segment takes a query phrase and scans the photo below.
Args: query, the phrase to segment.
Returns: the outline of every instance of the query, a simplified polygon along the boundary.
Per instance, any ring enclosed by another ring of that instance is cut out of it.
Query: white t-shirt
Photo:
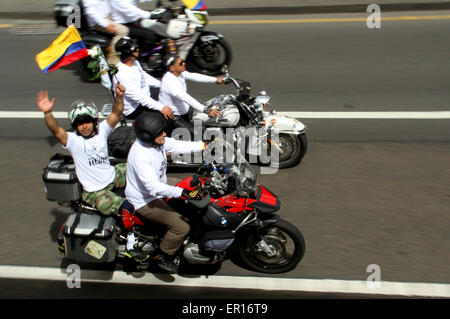
[[[114,181],[115,175],[115,169],[110,164],[107,145],[108,136],[114,131],[105,120],[100,123],[98,129],[98,133],[93,137],[87,139],[72,132],[68,132],[68,136],[67,145],[62,147],[68,150],[73,157],[77,176],[85,191],[88,192],[94,192],[103,189],[108,185]]]
[[[143,10],[136,6],[135,0],[111,0],[111,7],[112,11],[111,16],[112,20],[118,23],[124,24],[138,21],[144,19],[148,19],[151,17],[151,13],[147,11]]]
[[[150,87],[160,87],[160,81],[151,76],[143,70],[139,62],[135,61],[131,67],[120,62],[117,64],[118,70],[117,74],[113,78],[113,84],[116,85],[118,80],[126,90],[124,96],[124,109],[123,114],[127,116],[134,112],[139,105],[141,105],[150,109],[161,111],[164,105],[150,97]]]
[[[191,106],[202,113],[206,107],[187,93],[187,89],[186,80],[204,83],[214,83],[218,80],[214,77],[197,73],[193,73],[186,71],[181,73],[179,77],[168,71],[162,78],[159,96],[159,102],[163,104],[171,107],[175,115],[183,115],[188,113],[190,105]]]
[[[167,163],[166,152],[182,153],[188,153],[202,151],[204,147],[204,142],[193,142],[181,141],[166,137],[166,141],[164,145],[158,148],[146,146],[137,138],[130,150],[127,161],[127,179],[125,193],[127,200],[134,205],[136,210],[144,206],[148,203],[156,199],[165,197],[174,198],[180,197],[183,189],[178,187],[168,185],[166,173]]]
[[[87,16],[87,20],[89,27],[93,27],[97,25],[106,28],[109,24],[108,18],[111,12],[111,8],[108,0],[82,0],[82,4],[84,8],[85,14]]]

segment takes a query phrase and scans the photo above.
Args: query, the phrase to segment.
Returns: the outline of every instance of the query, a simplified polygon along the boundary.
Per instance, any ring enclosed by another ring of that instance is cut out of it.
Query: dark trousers
[[[177,128],[184,128],[188,130],[190,132],[191,136],[191,140],[193,139],[194,135],[194,125],[190,122],[189,118],[189,114],[184,114],[186,115],[176,115],[173,119],[168,121],[168,125],[169,125],[172,131]]]
[[[190,120],[192,116],[192,111],[184,115],[177,115],[172,119],[166,120],[166,126],[165,131],[168,136],[172,136],[172,132],[177,128],[185,128],[190,132],[191,136],[190,140],[194,140],[194,126]],[[154,112],[159,113],[162,117],[162,115],[159,111],[153,110],[147,108],[142,106],[138,106],[135,111],[125,117],[126,119],[131,120],[135,120],[140,115],[145,112]],[[201,133],[203,134],[205,126],[203,124]]]
[[[167,231],[162,240],[160,246],[161,250],[168,255],[174,255],[179,249],[190,231],[190,227],[186,219],[175,211],[162,199],[157,199],[144,206],[137,210],[136,214],[144,223],[148,222],[148,223],[162,226],[167,229]]]
[[[191,136],[191,140],[194,140],[194,125],[191,121],[193,113],[192,108],[187,114],[175,116],[172,120],[168,120],[167,123],[167,128],[170,134],[167,135],[171,135],[172,131],[177,128],[184,128],[188,130],[190,132]],[[202,135],[204,132],[205,127],[206,126],[202,125],[201,132]],[[200,136],[200,141],[202,138],[202,136]]]
[[[137,40],[140,47],[140,54],[144,54],[148,52],[155,47],[160,40],[160,36],[153,31],[142,27],[137,27],[138,23],[134,22],[125,24],[129,29],[129,37]]]
[[[161,114],[159,115],[163,116],[162,113],[156,110],[153,110],[143,106],[138,106],[132,113],[124,117],[129,120],[136,120],[142,113],[147,112]]]

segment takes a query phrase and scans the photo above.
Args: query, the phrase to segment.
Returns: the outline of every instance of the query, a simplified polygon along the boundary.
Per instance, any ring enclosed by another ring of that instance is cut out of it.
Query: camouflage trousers
[[[122,197],[115,194],[112,190],[118,188],[125,187],[126,181],[126,163],[120,163],[115,166],[115,177],[114,181],[105,188],[101,190],[94,192],[87,192],[83,190],[82,195],[82,200],[88,204],[94,207],[98,210],[105,215],[109,215],[114,214],[119,215],[118,211],[125,199]]]

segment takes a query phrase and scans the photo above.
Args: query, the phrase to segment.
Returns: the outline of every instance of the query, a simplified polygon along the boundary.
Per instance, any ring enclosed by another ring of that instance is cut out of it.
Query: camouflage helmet
[[[72,105],[68,114],[71,125],[73,129],[75,129],[77,135],[81,135],[78,129],[78,125],[83,123],[92,122],[93,124],[93,130],[89,136],[82,136],[85,138],[89,138],[94,136],[98,131],[98,125],[97,127],[98,119],[98,110],[93,102],[87,102],[83,100],[76,100]]]
[[[87,117],[91,117],[93,122],[97,122],[98,116],[98,111],[94,103],[93,102],[89,102],[82,100],[78,100],[74,102],[73,102],[69,111],[68,116],[72,127],[76,127],[77,123],[78,122],[82,119],[84,119]]]

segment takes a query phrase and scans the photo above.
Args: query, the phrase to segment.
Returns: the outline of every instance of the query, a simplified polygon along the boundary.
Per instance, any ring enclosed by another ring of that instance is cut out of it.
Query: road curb
[[[208,8],[208,13],[212,16],[237,15],[267,15],[308,14],[346,13],[351,13],[366,12],[367,8],[367,4],[351,4],[349,5],[328,5],[306,6],[267,7],[256,7],[212,8]],[[415,11],[438,10],[450,10],[450,2],[433,2],[429,3],[394,3],[380,4],[381,11],[389,12],[400,11]],[[38,11],[36,12],[0,12],[0,19],[17,19],[40,20],[46,20],[53,19],[53,12],[46,12]]]

